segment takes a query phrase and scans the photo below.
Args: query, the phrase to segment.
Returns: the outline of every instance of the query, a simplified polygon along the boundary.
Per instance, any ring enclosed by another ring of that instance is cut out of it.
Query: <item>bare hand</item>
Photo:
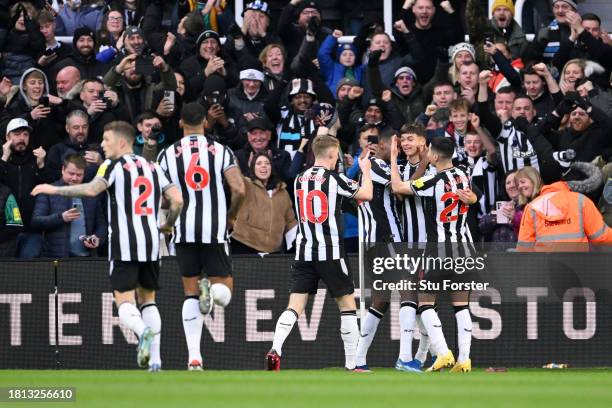
[[[612,38],[611,40],[610,35],[607,31],[603,30],[602,29],[600,36],[601,39],[603,43],[607,45],[612,46]]]
[[[209,60],[204,72],[207,77],[224,68],[224,60],[219,57],[214,57]]]
[[[43,105],[38,105],[30,112],[30,116],[31,116],[33,120],[38,120],[44,118],[45,118],[50,114],[51,110],[50,108]]]
[[[436,105],[432,104],[426,107],[425,115],[429,117],[433,116],[437,110],[438,109]]]
[[[510,113],[509,111],[504,109],[501,109],[496,112],[497,117],[499,118],[502,123],[502,124],[506,122],[510,119]]]
[[[33,153],[36,158],[38,168],[43,168],[44,166],[44,161],[46,154],[45,150],[41,147],[36,148],[38,149],[34,149],[32,153]]]
[[[119,102],[118,94],[114,91],[110,90],[106,90],[104,94],[105,97],[111,100],[112,104],[113,107],[117,106]]]
[[[174,111],[174,104],[170,101],[168,99],[162,98],[160,102],[157,107],[156,112],[159,116],[166,117],[166,118],[172,116],[172,115]]]
[[[440,5],[447,13],[452,14],[453,14],[455,10],[453,9],[451,3],[447,0],[445,0],[441,2]]]
[[[100,242],[99,238],[97,236],[93,235],[83,241],[84,246],[89,249],[94,249],[98,247]]]
[[[384,101],[386,103],[390,101],[391,101],[392,96],[392,92],[390,90],[386,89],[382,92],[381,98],[383,102]]]
[[[364,89],[358,86],[353,86],[350,90],[348,94],[348,98],[351,100],[355,100],[359,98],[363,95],[364,91]]]
[[[92,102],[92,104],[87,108],[87,112],[90,116],[95,114],[101,112],[105,111],[107,107],[106,102],[102,101],[104,100],[97,99]]]
[[[484,84],[486,86],[492,77],[492,72],[489,70],[485,70],[479,73],[479,80],[480,84]]]
[[[173,33],[169,32],[168,31],[166,38],[163,51],[164,55],[168,55],[170,52],[176,41],[176,37]]]
[[[12,84],[9,78],[5,77],[4,76],[0,82],[0,94],[6,96],[10,92],[12,85]]]
[[[350,155],[345,153],[344,156],[345,165],[348,167],[352,167],[354,163],[354,159],[353,156]]]
[[[473,89],[469,88],[464,88],[461,93],[461,96],[467,100],[471,104],[475,103],[475,92]]]
[[[12,152],[11,149],[11,141],[6,141],[3,145],[3,150],[2,159],[7,162],[10,157]]]
[[[57,54],[55,53],[48,55],[43,55],[39,58],[37,62],[40,66],[44,67],[51,63],[51,62],[57,58]]]
[[[86,151],[84,157],[86,161],[88,164],[99,165],[103,162],[102,157],[100,153],[96,151],[90,150],[91,151]]]
[[[509,219],[510,220],[512,220],[514,217],[515,212],[515,208],[513,204],[511,203],[506,203],[501,209],[503,215]]]
[[[256,112],[246,112],[248,113],[244,113],[243,116],[247,122],[255,119],[260,117],[260,115]]]
[[[39,184],[41,185],[37,185],[32,191],[31,194],[32,196],[36,196],[40,194],[55,195],[57,191],[57,187],[49,184]]]
[[[320,69],[320,65],[318,59],[314,59],[313,61],[312,59],[312,63],[319,71]]]
[[[162,72],[166,72],[169,68],[162,57],[160,56],[154,56],[153,61],[152,59],[152,64],[154,68],[158,69]]]
[[[309,142],[309,139],[307,138],[302,138],[298,150],[299,151],[303,153],[305,149]]]
[[[338,39],[343,36],[343,32],[341,30],[337,30],[337,29],[332,32],[332,36],[337,39]]]
[[[360,156],[358,160],[359,166],[363,174],[369,173],[371,169],[371,163],[369,157],[369,149],[367,148],[363,150],[366,152],[365,158]]]
[[[475,202],[474,199],[475,194],[470,190],[468,189],[457,189],[456,193],[460,200],[466,204],[472,204]]]
[[[542,77],[546,77],[550,75],[550,71],[549,71],[547,66],[543,63],[538,63],[533,66],[533,69],[538,75]]]
[[[134,66],[135,66],[135,61],[138,55],[134,54],[130,54],[124,58],[123,59],[116,67],[116,72],[120,74],[121,74]]]
[[[398,31],[405,34],[409,33],[409,31],[403,19],[400,19],[393,24],[393,27]]]
[[[64,221],[64,222],[68,223],[73,221],[79,218],[81,214],[80,213],[76,208],[72,208],[62,213],[62,217]]]
[[[474,129],[478,129],[480,126],[480,119],[478,115],[474,113],[470,113],[470,122],[474,128]]]

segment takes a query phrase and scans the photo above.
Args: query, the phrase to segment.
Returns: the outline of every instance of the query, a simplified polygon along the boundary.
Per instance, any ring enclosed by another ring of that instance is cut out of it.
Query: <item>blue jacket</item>
[[[72,198],[60,196],[42,194],[36,197],[35,207],[32,219],[32,226],[37,229],[44,231],[44,248],[43,255],[48,257],[59,258],[69,256],[70,232],[70,223],[63,222],[62,213],[70,209],[72,205]],[[106,240],[107,234],[107,223],[105,219],[102,203],[100,197],[93,198],[82,198],[85,218],[86,230],[87,235],[95,234],[100,240],[100,246],[102,246]],[[58,180],[53,185],[61,186],[66,185],[62,180]]]
[[[318,52],[318,59],[320,67],[320,71],[335,98],[337,85],[340,80],[345,77],[346,67],[332,59],[332,52],[338,48],[337,39],[331,35],[328,35],[321,45]],[[355,78],[360,84],[366,66],[365,64],[353,67]]]
[[[103,16],[103,8],[92,5],[82,6],[77,11],[73,10],[67,5],[65,5],[58,14],[56,21],[56,35],[61,36],[72,36],[77,28],[85,26],[95,31],[99,30],[101,28]]]

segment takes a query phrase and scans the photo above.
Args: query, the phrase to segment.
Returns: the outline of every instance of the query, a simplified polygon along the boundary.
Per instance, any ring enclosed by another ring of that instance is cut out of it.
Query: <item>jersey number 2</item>
[[[144,186],[144,191],[139,195],[134,204],[134,214],[141,216],[146,216],[152,214],[153,210],[151,207],[147,207],[143,204],[147,201],[153,190],[152,182],[144,176],[140,176],[135,179],[133,188],[140,190],[140,187]]]
[[[193,154],[190,161],[189,165],[185,174],[185,181],[188,186],[192,189],[198,191],[202,190],[208,185],[210,176],[206,169],[202,167],[197,164],[200,158],[199,154]],[[199,181],[196,181],[196,175],[200,176],[199,177]]]
[[[299,212],[300,220],[303,222],[308,220],[308,222],[316,224],[325,222],[328,217],[328,200],[326,194],[319,190],[312,190],[304,197],[304,190],[296,190],[296,193],[298,198]],[[320,201],[321,213],[318,217],[314,215],[313,202],[316,196]]]
[[[441,201],[444,202],[448,200],[452,200],[450,204],[441,211],[440,216],[440,221],[443,223],[448,223],[452,222],[457,221],[458,215],[448,215],[453,211],[459,202],[459,214],[465,214],[468,210],[468,206],[463,203],[455,193],[451,192],[447,192],[441,197]]]

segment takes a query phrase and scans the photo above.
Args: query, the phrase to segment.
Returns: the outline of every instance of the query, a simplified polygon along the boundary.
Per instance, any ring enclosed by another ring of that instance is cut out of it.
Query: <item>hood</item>
[[[536,211],[543,218],[548,221],[557,221],[567,219],[567,215],[569,211],[568,193],[572,192],[566,182],[560,181],[552,184],[543,186],[539,196],[530,203],[530,208]]]
[[[44,93],[43,91],[43,96],[49,96],[49,85],[48,80],[46,74],[42,70],[35,68],[28,68],[22,75],[20,79],[19,86],[19,91],[23,99],[29,107],[31,107],[28,99],[23,88],[24,82],[26,77],[32,72],[37,71],[43,75],[45,86]]]
[[[603,182],[603,178],[602,173],[598,167],[591,163],[585,162],[573,162],[570,166],[570,170],[563,175],[563,179],[565,180],[572,191],[584,194],[588,194],[596,190]]]

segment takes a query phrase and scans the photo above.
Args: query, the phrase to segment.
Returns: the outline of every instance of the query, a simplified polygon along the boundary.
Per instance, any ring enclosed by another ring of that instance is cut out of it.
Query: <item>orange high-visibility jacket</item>
[[[588,243],[612,243],[612,230],[605,224],[601,215],[591,200],[582,194],[571,191],[567,183],[560,181],[543,187],[539,196],[526,206],[522,217],[517,247],[518,251],[529,251],[537,247],[549,247],[554,243],[582,243],[588,245]],[[556,249],[562,251],[570,245],[558,245]]]

